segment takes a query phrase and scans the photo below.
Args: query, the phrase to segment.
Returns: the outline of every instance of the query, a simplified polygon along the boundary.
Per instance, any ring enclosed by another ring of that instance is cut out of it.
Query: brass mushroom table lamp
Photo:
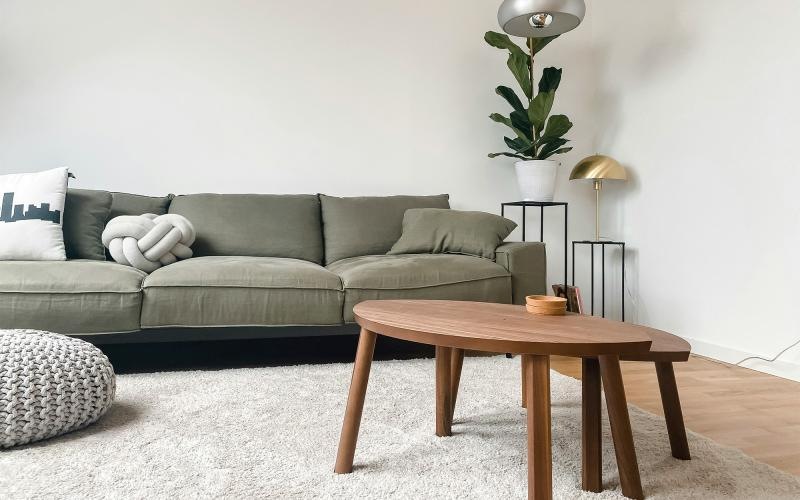
[[[570,180],[592,180],[596,196],[595,233],[595,241],[600,241],[600,192],[602,188],[602,182],[605,180],[618,180],[627,181],[627,174],[625,168],[613,158],[603,155],[594,155],[581,160],[573,169],[570,175]]]

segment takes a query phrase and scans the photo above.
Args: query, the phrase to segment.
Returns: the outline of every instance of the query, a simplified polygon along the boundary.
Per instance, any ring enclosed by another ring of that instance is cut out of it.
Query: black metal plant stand
[[[522,238],[522,242],[526,241],[526,212],[528,207],[539,207],[540,215],[540,242],[544,242],[544,208],[548,207],[563,206],[564,210],[564,285],[567,285],[568,257],[568,203],[564,202],[547,202],[525,201],[511,202],[501,203],[501,215],[505,216],[505,206],[517,206],[522,207],[522,222],[521,226]],[[574,244],[573,246],[573,262],[574,260]],[[573,274],[574,272],[574,264],[573,266]]]
[[[625,242],[617,241],[599,241],[586,240],[582,241],[572,241],[572,286],[575,286],[575,245],[590,245],[591,251],[591,314],[594,315],[595,264],[595,246],[601,246],[601,316],[605,318],[605,246],[610,245],[621,247],[621,259],[622,263],[621,270],[621,320],[625,322]]]

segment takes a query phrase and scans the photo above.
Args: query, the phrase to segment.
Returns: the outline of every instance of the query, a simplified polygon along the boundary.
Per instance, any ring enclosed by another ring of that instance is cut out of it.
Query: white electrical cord
[[[770,363],[777,361],[781,356],[796,346],[800,345],[800,339],[799,339],[782,350],[776,355],[770,359],[758,356],[750,356],[745,358],[734,364],[734,365],[739,366],[743,363],[750,360],[761,360]],[[633,306],[633,310],[636,311],[637,303],[636,299],[630,289],[628,282],[629,273],[626,268],[624,283],[623,281],[623,286]],[[613,239],[602,235],[601,239],[611,240]]]
[[[739,366],[746,361],[756,359],[771,363],[776,361],[785,353],[794,347],[800,344],[800,338],[797,341],[785,348],[772,358],[768,359],[758,356],[749,356],[734,364],[737,366]]]

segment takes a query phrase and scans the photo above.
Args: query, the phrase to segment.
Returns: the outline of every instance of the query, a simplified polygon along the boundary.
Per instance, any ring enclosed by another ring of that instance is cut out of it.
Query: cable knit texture
[[[86,426],[98,420],[111,406],[115,393],[115,376],[112,365],[104,354],[90,343],[62,335],[32,330],[0,330],[0,448],[7,448],[63,434]]]
[[[102,241],[114,260],[121,264],[128,265],[149,273],[161,267],[175,262],[179,259],[186,259],[192,257],[193,253],[190,247],[195,242],[195,229],[189,220],[182,216],[175,214],[156,215],[147,213],[140,216],[118,216],[109,221],[102,234]]]

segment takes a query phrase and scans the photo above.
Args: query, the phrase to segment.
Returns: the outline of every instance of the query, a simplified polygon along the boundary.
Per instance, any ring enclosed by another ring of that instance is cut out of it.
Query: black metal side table
[[[601,246],[601,316],[605,318],[605,247],[609,245],[621,247],[621,320],[625,322],[625,242],[617,241],[604,241],[584,240],[582,241],[572,241],[572,286],[575,286],[575,253],[576,245],[590,245],[591,251],[591,314],[594,315],[595,264],[595,246]]]
[[[522,222],[521,227],[522,237],[522,241],[526,241],[526,212],[528,207],[539,207],[540,215],[540,242],[544,242],[544,208],[548,207],[563,206],[564,210],[564,285],[567,285],[568,259],[568,203],[564,202],[547,202],[525,201],[511,202],[501,203],[501,215],[505,217],[505,206],[517,206],[522,207]],[[573,262],[574,260],[574,244],[573,246]],[[574,263],[573,265],[573,274],[574,272]]]

